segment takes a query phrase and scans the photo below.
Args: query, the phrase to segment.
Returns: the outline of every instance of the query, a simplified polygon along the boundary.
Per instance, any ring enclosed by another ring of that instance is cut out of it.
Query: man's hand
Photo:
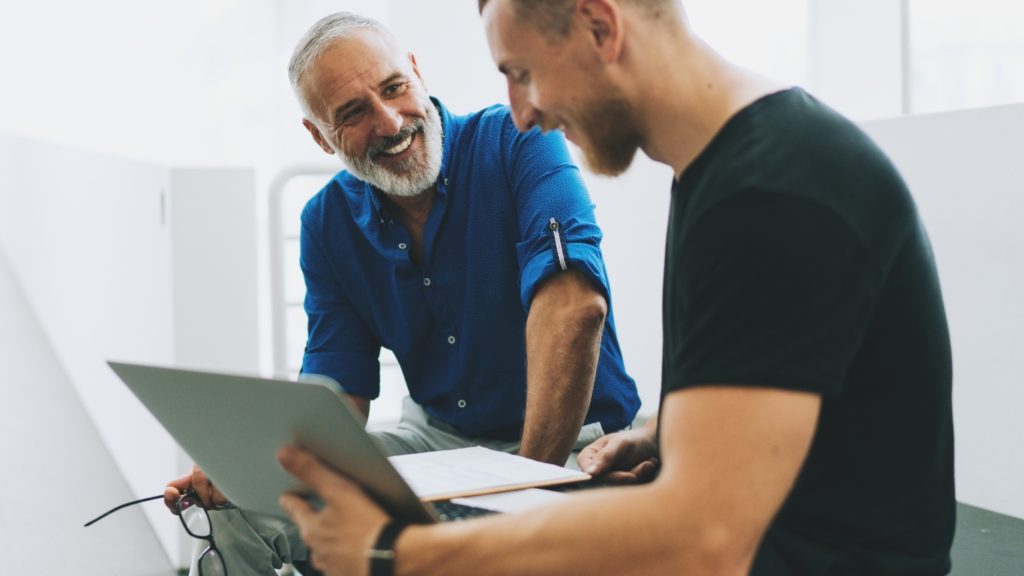
[[[287,446],[278,451],[278,458],[283,467],[304,484],[312,488],[325,505],[317,511],[301,496],[287,493],[281,496],[279,502],[299,529],[302,538],[309,548],[312,565],[327,576],[340,575],[366,575],[370,566],[365,552],[372,548],[378,535],[388,519],[387,515],[355,484],[326,467],[312,454],[294,447]]]
[[[191,488],[200,500],[204,508],[214,508],[222,506],[228,503],[227,499],[212,483],[202,470],[194,464],[192,472],[169,482],[164,491],[164,504],[174,514],[178,513],[176,504],[182,493]]]
[[[653,479],[659,465],[658,452],[655,436],[656,415],[649,420],[649,425],[642,428],[614,433],[600,438],[583,449],[578,456],[577,460],[581,470],[593,476],[600,476],[609,484],[633,484],[647,482]]]

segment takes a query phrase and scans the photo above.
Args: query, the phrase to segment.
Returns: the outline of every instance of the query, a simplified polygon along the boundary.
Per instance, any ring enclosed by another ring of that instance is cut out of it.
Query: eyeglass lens
[[[191,536],[209,541],[210,545],[200,554],[198,561],[198,571],[200,576],[226,576],[226,568],[223,560],[213,542],[212,533],[212,525],[208,513],[199,503],[195,495],[191,493],[185,493],[176,504],[182,524]]]
[[[200,506],[193,495],[183,495],[177,503],[177,506],[181,520],[186,530],[191,536],[202,539],[210,539],[212,534],[212,527],[206,510]]]
[[[201,554],[198,563],[199,572],[200,576],[226,576],[226,570],[223,559],[215,548],[209,547]]]

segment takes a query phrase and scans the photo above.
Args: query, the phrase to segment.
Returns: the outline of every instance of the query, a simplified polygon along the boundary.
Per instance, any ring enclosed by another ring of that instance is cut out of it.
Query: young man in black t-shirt
[[[579,456],[583,470],[639,486],[590,491],[543,510],[442,526],[403,527],[393,523],[351,483],[325,469],[309,454],[292,448],[281,453],[282,463],[328,502],[320,511],[292,496],[282,499],[323,567],[348,574],[600,574],[918,575],[947,573],[954,523],[950,341],[933,257],[911,197],[893,166],[860,130],[804,92],[780,86],[727,62],[692,33],[681,5],[671,0],[480,0],[492,56],[506,78],[517,128],[561,129],[582,148],[593,170],[611,175],[625,171],[637,150],[674,168],[664,291],[663,399],[659,418],[646,428],[607,436]]]
[[[665,279],[663,389],[665,395],[714,383],[803,391],[822,398],[812,444],[790,493],[768,530],[754,564],[754,574],[939,574],[947,572],[954,522],[950,347],[941,295],[930,246],[910,195],[892,165],[861,131],[802,91],[793,89],[764,96],[732,116],[673,185]]]

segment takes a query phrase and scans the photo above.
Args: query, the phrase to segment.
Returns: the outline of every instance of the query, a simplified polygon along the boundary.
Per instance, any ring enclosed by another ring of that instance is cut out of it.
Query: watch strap
[[[394,546],[396,540],[407,525],[396,521],[391,521],[382,528],[372,549],[367,550],[366,554],[369,559],[369,576],[394,576],[395,553]]]

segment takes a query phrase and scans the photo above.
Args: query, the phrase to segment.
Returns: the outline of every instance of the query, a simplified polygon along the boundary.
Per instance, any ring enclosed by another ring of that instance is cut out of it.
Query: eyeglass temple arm
[[[137,504],[149,501],[164,498],[163,494],[153,496],[140,499],[124,503],[108,511],[84,524],[84,527],[87,527],[115,512],[123,508]]]

